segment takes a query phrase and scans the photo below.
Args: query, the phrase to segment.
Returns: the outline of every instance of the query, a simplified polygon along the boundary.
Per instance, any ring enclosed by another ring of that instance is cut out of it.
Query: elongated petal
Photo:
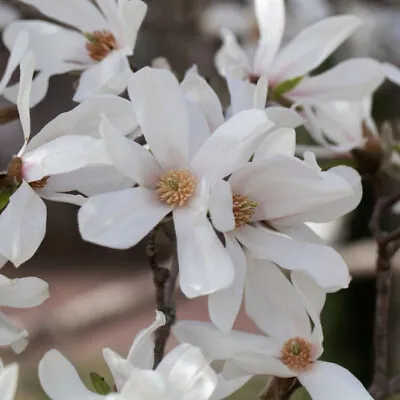
[[[84,240],[104,246],[119,249],[124,249],[132,247],[140,241],[164,216],[170,212],[170,208],[159,200],[155,192],[144,188],[135,188],[94,196],[89,199],[79,211],[78,215],[79,229]]]
[[[317,361],[309,372],[303,373],[297,377],[301,383],[307,390],[313,399],[318,399],[335,400],[339,399],[346,400],[371,400],[373,399],[357,378],[344,368],[336,364],[321,361]]]
[[[17,389],[18,375],[19,370],[18,365],[14,363],[7,366],[0,372],[0,395],[3,400],[13,400]]]
[[[211,180],[226,177],[248,161],[262,141],[265,133],[272,125],[262,110],[248,110],[235,115],[213,133],[209,140],[203,145],[192,161],[192,170],[201,176],[208,176]],[[224,157],[220,156],[224,153]]]
[[[6,208],[0,216],[0,252],[5,256],[17,267],[32,257],[37,250],[44,237],[46,229],[46,222],[47,212],[45,204],[29,185],[24,181],[19,189],[11,196],[10,201]]]
[[[397,85],[400,85],[400,69],[396,66],[392,64],[386,62],[382,64],[382,66],[383,70],[387,79],[388,79],[393,83]]]
[[[119,0],[118,3],[119,8],[119,12],[122,18],[123,28],[124,28],[126,41],[133,54],[137,38],[138,32],[146,15],[147,9],[147,4],[140,0]]]
[[[311,275],[317,282],[321,286],[328,292],[338,290],[338,288],[346,288],[350,282],[350,278],[347,266],[342,258],[338,253],[328,246],[318,245],[297,240],[291,238],[274,231],[261,228],[256,228],[249,226],[243,226],[236,234],[239,241],[251,251],[252,255],[257,258],[269,260],[277,264],[286,269],[302,271]]]
[[[290,109],[287,109],[283,107],[278,107],[267,107],[266,112],[268,118],[273,122],[276,129],[281,128],[296,128],[304,123],[304,119],[296,112]]]
[[[111,373],[116,387],[118,391],[121,391],[128,381],[133,372],[134,372],[135,366],[131,364],[128,360],[122,357],[116,352],[109,348],[104,348],[102,353],[105,361]]]
[[[158,164],[151,152],[130,139],[128,139],[119,133],[104,114],[100,127],[100,133],[105,145],[108,154],[112,162],[119,171],[139,184],[148,188],[155,189],[158,181],[160,177],[164,172]]]
[[[232,231],[235,227],[235,220],[233,212],[233,200],[231,188],[229,183],[223,180],[218,180],[215,184],[211,186],[210,195],[209,211],[213,225],[216,229],[222,232],[227,232]]]
[[[57,4],[51,0],[20,0],[24,3],[32,6],[36,8],[44,15],[68,25],[72,26],[83,32],[91,32],[107,28],[107,23],[103,16],[93,3],[88,0],[62,0],[57,2]]]
[[[76,194],[60,193],[52,192],[48,190],[44,189],[38,189],[37,192],[40,197],[44,199],[49,200],[56,202],[60,202],[65,203],[81,206],[86,202],[87,198],[81,195]]]
[[[230,74],[228,74],[226,78],[230,95],[231,105],[231,111],[232,115],[235,115],[242,111],[249,110],[255,107],[253,103],[255,91],[255,86],[254,84]]]
[[[48,283],[38,278],[32,277],[13,279],[9,279],[2,275],[0,275],[0,302],[1,306],[20,308],[27,308],[34,307],[43,303],[49,296],[49,292]]]
[[[236,379],[228,380],[224,379],[223,374],[218,374],[218,382],[217,386],[215,390],[209,400],[220,400],[225,399],[238,390],[248,382],[251,378],[251,376],[247,376]]]
[[[271,350],[272,343],[264,336],[236,331],[231,331],[228,335],[222,332],[210,323],[195,321],[178,321],[173,328],[173,333],[179,342],[184,343],[189,343],[202,349],[205,354],[215,360],[226,360],[239,353],[253,351],[255,352],[260,351]]]
[[[129,379],[122,389],[120,396],[117,394],[112,394],[107,396],[108,400],[132,399],[139,400],[145,400],[149,399],[156,400],[162,400],[167,398],[170,389],[167,382],[161,374],[156,371],[146,370],[134,369],[131,374]]]
[[[40,383],[46,394],[53,400],[68,400],[72,398],[79,399],[95,400],[100,399],[104,399],[104,396],[92,392],[84,385],[75,368],[59,351],[52,349],[46,353],[40,361],[38,370]]]
[[[281,82],[288,79],[304,75],[316,68],[318,66],[361,25],[361,20],[355,16],[347,15],[339,15],[330,17],[316,23],[305,29],[299,34],[287,45],[281,50],[273,64],[272,79],[277,82]]]
[[[265,110],[268,94],[268,78],[265,74],[258,79],[254,93],[253,100],[253,107],[257,109],[260,109]]]
[[[24,54],[28,48],[29,44],[29,37],[27,32],[21,31],[16,38],[15,42],[12,47],[10,56],[8,60],[6,68],[2,78],[0,82],[0,95],[3,91],[8,84],[11,78],[12,74],[19,64]]]
[[[189,136],[188,132],[189,126],[185,98],[177,80],[170,71],[158,69],[153,69],[146,67],[134,74],[129,85],[129,94],[140,125],[152,152],[163,169],[187,168],[189,152]]]
[[[355,102],[360,101],[379,87],[384,82],[384,74],[380,63],[371,59],[364,59],[360,58],[347,60],[337,65],[325,73],[312,77],[304,78],[295,89],[287,94],[291,99],[300,103],[313,104],[317,104],[323,102],[342,100]]]
[[[108,95],[101,95],[88,100],[80,104],[70,111],[59,115],[45,126],[40,132],[31,139],[26,150],[30,151],[52,140],[65,135],[73,135],[77,136],[82,135],[86,136],[99,137],[99,127],[101,120],[101,114],[104,113],[117,130],[124,135],[132,133],[138,126],[136,118],[132,110],[132,106],[130,102],[120,97]]]
[[[260,41],[255,60],[255,69],[256,73],[268,73],[271,65],[280,47],[285,25],[285,8],[283,0],[255,0],[255,9],[260,35]]]
[[[211,293],[228,287],[232,284],[234,277],[234,268],[231,260],[220,240],[213,229],[205,214],[189,208],[177,208],[173,213],[177,243],[180,272],[180,283],[182,291],[187,297],[191,298]]]
[[[262,159],[272,155],[277,154],[291,156],[295,156],[296,142],[296,133],[294,129],[290,128],[280,128],[268,134],[268,135],[257,150],[254,155],[254,160]]]
[[[0,346],[10,346],[16,354],[20,354],[25,349],[28,344],[28,340],[25,338],[29,335],[27,331],[18,327],[9,320],[7,316],[0,312]]]
[[[83,72],[80,77],[78,87],[73,98],[74,101],[81,102],[94,96],[105,94],[114,94],[119,95],[126,89],[130,78],[132,74],[126,55],[121,51],[113,51],[105,58],[100,62],[90,67]]]
[[[104,149],[103,144],[99,139],[83,136],[63,136],[45,144],[28,153],[23,156],[23,178],[29,182],[39,180],[46,176],[60,174],[70,172],[90,165],[101,164],[109,165],[110,161]]]
[[[225,238],[227,251],[232,259],[235,270],[235,277],[234,281],[230,287],[226,289],[218,291],[208,296],[208,307],[211,321],[222,331],[226,333],[230,332],[238,314],[242,303],[243,293],[247,270],[247,262],[243,251],[240,245],[235,238],[225,234]]]
[[[186,74],[184,79],[181,84],[181,86],[186,96],[192,101],[198,104],[198,105],[203,112],[207,120],[211,132],[215,131],[224,121],[223,110],[219,98],[215,92],[203,77],[199,75],[196,67],[192,67]]]

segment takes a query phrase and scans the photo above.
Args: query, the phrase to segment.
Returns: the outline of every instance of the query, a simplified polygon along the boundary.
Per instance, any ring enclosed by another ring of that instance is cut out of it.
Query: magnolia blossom
[[[14,400],[17,388],[19,369],[18,365],[14,363],[6,366],[4,366],[0,359],[0,395],[3,400]]]
[[[230,259],[207,217],[210,183],[230,174],[248,160],[262,140],[266,129],[272,124],[263,112],[258,110],[245,111],[235,116],[215,130],[211,136],[207,122],[199,109],[187,101],[176,79],[170,71],[145,68],[135,74],[130,83],[129,92],[135,113],[151,152],[120,134],[105,117],[100,129],[109,156],[120,171],[138,183],[139,187],[91,197],[80,210],[78,217],[80,231],[83,239],[108,247],[124,249],[135,245],[153,229],[166,215],[172,212],[177,239],[181,287],[186,296],[193,297],[210,293],[229,286],[233,281],[234,270]]]
[[[130,400],[136,398],[143,398],[175,400],[180,399],[185,400],[194,399],[205,400],[209,399],[217,384],[217,377],[199,349],[186,344],[179,345],[167,355],[155,370],[152,370],[154,359],[154,348],[153,333],[159,327],[165,324],[165,316],[157,311],[156,320],[152,325],[138,334],[135,339],[129,352],[127,359],[121,357],[110,349],[104,349],[103,354],[113,376],[117,392],[107,395],[101,395],[93,393],[85,387],[72,364],[60,353],[56,350],[49,350],[39,363],[39,378],[43,388],[48,396],[53,400],[95,399]]]
[[[15,279],[9,279],[3,275],[0,275],[0,306],[18,308],[28,308],[35,307],[43,303],[49,296],[48,283],[38,278],[30,277]],[[11,346],[16,353],[22,352],[28,343],[26,338],[28,334],[27,331],[16,326],[2,313],[0,313],[0,346]]]
[[[361,21],[357,18],[349,15],[335,16],[319,21],[302,31],[284,47],[280,48],[285,26],[284,0],[255,0],[255,8],[259,30],[261,36],[255,56],[253,66],[231,32],[223,30],[223,45],[216,55],[216,65],[219,72],[222,76],[234,75],[240,78],[252,81],[262,76],[268,77],[268,82],[273,94],[275,89],[279,88],[279,92],[283,91],[286,98],[293,102],[313,104],[323,101],[345,100],[350,101],[358,101],[368,95],[382,83],[384,78],[382,68],[377,61],[370,59],[353,59],[342,62],[327,72],[311,77],[307,75],[317,67],[359,27]],[[285,82],[291,83],[284,91],[280,85]]]
[[[249,301],[253,302],[254,308],[251,317],[266,336],[234,331],[226,335],[206,322],[186,321],[178,322],[174,329],[174,334],[178,340],[200,346],[212,360],[225,360],[223,375],[227,380],[256,375],[268,375],[285,378],[296,377],[307,390],[314,400],[324,399],[333,400],[373,399],[360,382],[347,370],[336,364],[318,360],[324,350],[322,346],[323,336],[319,316],[325,301],[325,295],[318,285],[303,274],[296,272],[292,273],[293,286],[276,266],[270,265],[267,274],[256,284],[266,286],[262,297],[249,291]]]
[[[3,39],[8,48],[12,48],[19,32],[23,30],[29,33],[31,41],[30,46],[37,58],[38,62],[36,67],[39,72],[35,78],[32,105],[36,104],[43,99],[47,91],[49,78],[53,75],[74,71],[82,71],[77,90],[74,97],[75,101],[80,102],[94,95],[107,93],[120,94],[125,90],[131,73],[129,62],[127,57],[133,54],[138,32],[146,13],[147,7],[145,3],[139,0],[97,0],[95,5],[91,0],[63,0],[55,2],[54,0],[22,0],[23,3],[36,7],[42,14],[72,28],[67,28],[48,22],[37,20],[24,20],[14,21],[4,30]],[[4,93],[10,101],[15,101],[17,90],[14,86]]]

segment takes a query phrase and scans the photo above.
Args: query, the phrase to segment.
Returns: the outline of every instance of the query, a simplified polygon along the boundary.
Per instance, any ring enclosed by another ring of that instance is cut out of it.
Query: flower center
[[[307,370],[313,361],[312,356],[312,347],[310,343],[303,339],[299,337],[295,337],[286,341],[283,346],[281,352],[281,360],[288,368],[297,373],[303,372]]]
[[[99,30],[91,33],[85,33],[84,35],[88,41],[86,44],[86,48],[90,57],[96,61],[101,61],[113,50],[117,49],[117,42],[115,37],[110,31],[106,30]]]
[[[187,203],[193,195],[195,191],[197,182],[195,177],[187,170],[170,170],[160,177],[157,186],[157,191],[161,200],[165,202],[173,208],[177,207],[181,207],[187,204]]]
[[[238,228],[250,222],[251,219],[255,212],[255,210],[259,204],[259,203],[252,201],[246,196],[239,195],[237,194],[233,194],[233,212],[235,220],[235,227]]]
[[[22,172],[23,165],[23,161],[20,157],[14,156],[12,160],[8,166],[6,176],[8,182],[10,186],[17,187],[22,184],[23,179]],[[38,180],[29,182],[29,185],[34,189],[41,189],[45,187],[50,176],[46,176]]]

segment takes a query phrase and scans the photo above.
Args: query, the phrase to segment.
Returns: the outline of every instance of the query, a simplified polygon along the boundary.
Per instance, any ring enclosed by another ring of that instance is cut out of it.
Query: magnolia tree
[[[20,118],[25,143],[0,176],[0,266],[9,262],[17,268],[33,256],[44,238],[46,227],[46,206],[42,199],[77,204],[79,230],[84,240],[114,249],[128,249],[146,237],[148,261],[154,276],[157,315],[153,324],[136,336],[126,358],[105,347],[102,353],[115,381],[108,383],[94,373],[92,377],[94,392],[83,384],[71,363],[55,349],[46,353],[39,364],[39,378],[45,392],[52,400],[133,399],[222,399],[235,392],[256,374],[270,376],[260,398],[286,400],[302,385],[313,399],[384,399],[400,389],[399,380],[388,377],[387,352],[388,298],[391,281],[391,259],[400,245],[400,231],[384,232],[380,226],[381,217],[400,201],[399,192],[384,197],[380,190],[380,177],[398,166],[398,147],[388,127],[379,132],[371,116],[372,94],[387,78],[400,84],[400,72],[396,67],[366,58],[348,59],[319,74],[313,73],[360,25],[360,21],[352,15],[335,16],[313,24],[287,44],[281,44],[285,28],[284,0],[254,0],[260,38],[254,57],[249,58],[230,31],[222,30],[222,45],[215,57],[216,67],[230,92],[230,105],[225,111],[217,95],[194,65],[180,80],[163,64],[164,68],[133,69],[135,42],[147,8],[141,0],[20,0],[54,22],[42,20],[15,20],[5,27],[2,40],[11,52],[0,86],[0,94],[15,105],[1,110],[1,123]],[[327,294],[347,288],[351,279],[347,265],[337,252],[325,244],[306,223],[332,221],[354,210],[362,199],[362,178],[371,179],[377,190],[371,229],[378,245],[374,380],[369,391],[342,366],[318,360],[323,352],[323,329],[320,318]],[[79,80],[73,100],[80,104],[49,122],[41,131],[31,136],[30,109],[46,97],[50,76],[79,71]],[[0,275],[0,305],[11,307],[34,307],[49,297],[47,282],[32,277],[12,280]],[[210,322],[177,321],[173,295],[176,284],[187,298],[207,296]],[[27,346],[27,332],[18,328],[1,313],[0,344],[21,352]],[[14,399],[19,367],[13,364],[0,369],[0,391],[2,399]],[[170,241],[173,263],[168,267],[158,263],[156,239],[162,231]],[[259,327],[260,335],[231,330],[242,304],[249,318]],[[299,127],[307,130],[314,140],[314,146],[296,145],[296,131]],[[322,170],[317,161],[319,156],[335,158],[337,166]],[[171,332],[181,344],[165,356],[165,347]],[[19,83],[9,85],[11,74],[20,66]]]

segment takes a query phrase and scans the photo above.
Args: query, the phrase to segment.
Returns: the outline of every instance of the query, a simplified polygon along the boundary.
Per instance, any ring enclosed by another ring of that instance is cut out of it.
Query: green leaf
[[[281,96],[287,92],[293,89],[302,81],[303,77],[304,76],[301,76],[290,79],[289,79],[281,83],[273,89],[273,94],[276,96]]]
[[[99,394],[104,395],[106,395],[112,392],[111,388],[102,376],[95,372],[91,372],[90,374],[90,378],[95,391]]]
[[[0,210],[1,210],[7,205],[12,194],[12,192],[10,191],[3,191],[5,192],[0,192]]]

